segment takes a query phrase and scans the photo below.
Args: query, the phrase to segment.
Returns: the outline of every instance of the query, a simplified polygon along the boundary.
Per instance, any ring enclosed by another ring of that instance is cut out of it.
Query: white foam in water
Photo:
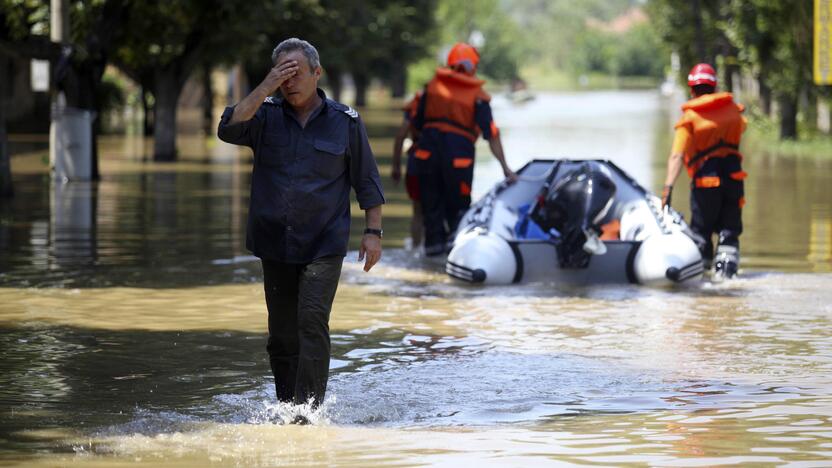
[[[289,403],[277,402],[274,396],[272,383],[268,383],[256,390],[238,394],[227,394],[215,396],[213,405],[205,409],[212,410],[217,414],[224,415],[217,418],[222,422],[252,424],[292,424],[299,418],[305,418],[310,424],[319,425],[330,424],[328,413],[335,402],[335,398],[330,396],[317,408],[313,408],[311,400],[305,404],[297,405]]]

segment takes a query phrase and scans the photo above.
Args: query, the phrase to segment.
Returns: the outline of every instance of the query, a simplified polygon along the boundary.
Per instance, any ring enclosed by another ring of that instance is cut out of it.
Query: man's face
[[[281,64],[288,61],[297,61],[298,68],[297,74],[284,82],[280,87],[280,89],[286,101],[293,107],[303,107],[315,96],[318,82],[321,74],[321,68],[312,69],[306,56],[299,50],[293,50],[288,52],[282,53],[277,57],[277,64]]]
[[[454,71],[471,76],[474,76],[477,68],[469,64],[458,64],[451,67]]]

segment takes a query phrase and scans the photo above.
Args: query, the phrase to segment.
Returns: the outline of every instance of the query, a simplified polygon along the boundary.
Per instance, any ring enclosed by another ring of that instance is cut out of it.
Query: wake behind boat
[[[518,171],[519,180],[513,184],[500,183],[470,208],[461,221],[446,263],[446,272],[454,278],[473,283],[496,284],[543,281],[584,284],[605,283],[633,283],[655,285],[679,284],[700,277],[703,271],[703,262],[692,233],[678,212],[670,208],[663,209],[659,198],[645,189],[612,162],[601,160],[533,160]]]

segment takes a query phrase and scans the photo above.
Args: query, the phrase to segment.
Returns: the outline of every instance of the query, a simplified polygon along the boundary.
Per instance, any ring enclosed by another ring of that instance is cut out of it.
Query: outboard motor
[[[550,187],[540,198],[531,215],[532,219],[548,233],[553,229],[561,235],[557,247],[560,266],[564,268],[584,268],[588,266],[591,254],[599,255],[606,252],[606,248],[597,236],[601,234],[600,223],[606,216],[613,203],[616,190],[615,183],[599,164],[587,162],[567,174]]]

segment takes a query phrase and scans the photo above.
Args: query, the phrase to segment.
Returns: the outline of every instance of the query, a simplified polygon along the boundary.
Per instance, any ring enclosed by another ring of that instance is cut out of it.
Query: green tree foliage
[[[258,31],[250,30],[248,36],[254,41],[246,54],[237,56],[244,59],[248,76],[252,86],[261,80],[271,66],[270,57],[272,50],[280,41],[289,37],[300,37],[314,44],[319,51],[328,83],[337,96],[340,92],[339,78],[344,73],[351,73],[365,89],[371,78],[380,78],[395,89],[404,82],[404,71],[407,65],[423,57],[435,41],[435,21],[433,13],[437,0],[395,1],[371,0],[359,2],[346,2],[335,0],[285,0],[268,6],[270,22]]]
[[[600,31],[587,28],[577,34],[574,40],[573,54],[569,58],[568,64],[571,71],[576,74],[582,74],[590,72],[611,73],[615,71],[616,67],[614,62],[615,58],[615,50],[616,42],[613,36]]]
[[[819,90],[811,85],[812,47],[812,16],[811,1],[785,2],[777,0],[650,0],[647,7],[653,24],[661,39],[680,54],[683,75],[696,62],[721,63],[732,66],[735,55],[740,66],[758,80],[762,108],[767,113],[769,108],[769,92],[773,92],[778,103],[781,125],[781,138],[797,138],[797,126],[798,96],[806,91],[810,96]],[[721,70],[725,89],[731,89],[730,74]]]
[[[694,64],[702,62],[715,63],[715,59],[719,52],[719,47],[726,42],[723,25],[723,21],[729,9],[729,2],[721,0],[650,0],[647,5],[647,10],[653,26],[663,42],[670,45],[679,55],[685,77],[689,68]]]
[[[587,20],[591,18],[602,22],[610,21],[639,3],[633,0],[585,0],[578,2],[566,0],[528,0],[512,4],[512,16],[517,18],[522,28],[530,37],[530,41],[534,48],[534,60],[542,61],[556,69],[569,69],[575,66],[574,52],[577,46],[585,45],[590,49],[587,55],[592,56],[598,51],[598,38],[588,38],[587,34],[593,35],[588,29]]]
[[[527,40],[528,36],[521,31],[521,25],[512,15],[505,3],[497,0],[444,0],[439,2],[436,12],[436,20],[441,25],[440,43],[447,48],[457,42],[469,42],[475,32],[481,34],[485,42],[478,47],[481,57],[478,73],[486,77],[500,81],[508,80],[519,77],[519,69],[529,51]]]
[[[561,0],[527,0],[501,4],[506,8],[516,27],[509,33],[513,41],[522,43],[521,62],[523,66],[530,65],[547,70],[568,70],[573,76],[595,73],[617,76],[640,76],[661,77],[667,61],[667,54],[661,53],[660,41],[652,29],[635,21],[625,29],[613,30],[608,24],[641,8],[641,2],[634,0],[587,0],[580,2]],[[523,41],[518,41],[517,37],[524,37]]]
[[[634,26],[625,33],[615,37],[614,55],[613,62],[615,66],[615,74],[623,76],[646,76],[658,78],[662,78],[670,55],[666,53],[654,31],[647,23]]]
[[[742,2],[735,0],[731,2],[732,22],[725,24],[726,31],[740,50],[740,57],[744,65],[753,71],[766,88],[771,88],[779,104],[781,129],[781,139],[797,139],[797,124],[798,98],[802,92],[816,93],[818,88],[812,85],[812,9],[809,2],[786,3],[770,0],[751,0]]]
[[[230,60],[237,54],[249,51],[252,32],[264,28],[268,20],[263,4],[239,0],[234,1],[212,0],[168,0],[161,1],[135,2],[131,4],[131,20],[125,28],[123,38],[118,47],[115,56],[115,63],[129,75],[141,84],[144,89],[150,89],[155,99],[154,114],[154,159],[158,161],[170,161],[176,159],[176,106],[182,87],[193,72],[206,63],[216,63]]]

